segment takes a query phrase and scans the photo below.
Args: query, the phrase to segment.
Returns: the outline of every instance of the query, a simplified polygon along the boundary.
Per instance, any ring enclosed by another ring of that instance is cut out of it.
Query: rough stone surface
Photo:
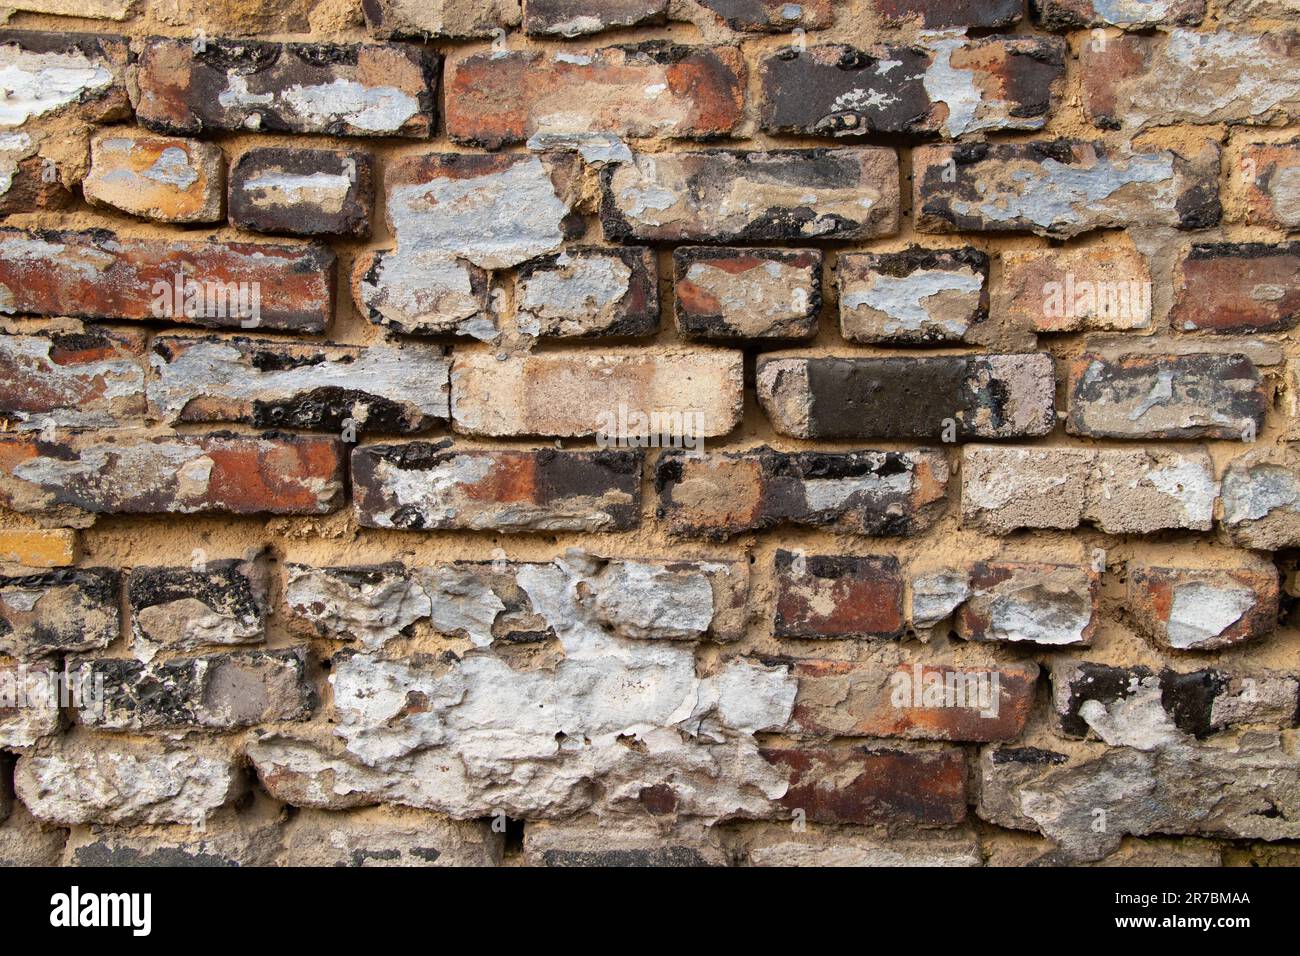
[[[449,416],[450,361],[441,348],[427,345],[357,347],[301,344],[243,338],[228,339],[161,336],[154,338],[151,359],[153,375],[147,392],[153,415],[165,423],[238,422],[261,428],[311,429],[338,432],[350,427],[357,434],[422,432]]]
[[[103,649],[118,638],[120,629],[119,595],[120,581],[118,571],[106,568],[66,568],[42,573],[0,577],[0,652],[19,659],[47,657],[73,652]]]
[[[1249,839],[1294,839],[1297,784],[1293,734],[1255,734],[1217,744],[1172,744],[1149,751],[1100,744],[1073,750],[1072,755],[1015,746],[988,747],[979,759],[976,813],[994,825],[1040,832],[1058,846],[1067,861],[1097,860],[1116,849],[1126,834],[1203,834]],[[1106,812],[1106,827],[1095,826],[1098,807]]]
[[[950,472],[946,457],[936,451],[817,453],[788,454],[765,447],[746,452],[695,457],[682,453],[663,453],[654,471],[660,514],[671,534],[720,540],[749,531],[758,531],[788,523],[839,530],[859,534],[894,536],[916,534],[928,529],[946,510]]]
[[[412,569],[399,564],[329,568],[290,564],[285,571],[285,599],[291,615],[309,633],[335,640],[356,641],[368,650],[379,650],[426,619],[434,630],[470,641],[476,647],[524,645],[553,640],[563,625],[550,620],[546,608],[526,589],[528,580],[553,573],[548,564],[515,564],[504,562],[468,562]],[[597,623],[623,638],[641,640],[708,640],[731,643],[741,638],[748,616],[748,568],[745,563],[626,560],[604,560],[574,553],[573,560],[589,564],[583,580],[585,606],[593,611]]]
[[[58,686],[54,679],[58,672],[47,665],[30,666],[22,664],[12,667],[0,667],[0,748],[26,748],[59,731],[61,724]]]
[[[252,232],[316,236],[332,235],[365,238],[370,235],[375,183],[372,155],[365,151],[270,148],[254,148],[243,153],[232,167],[230,189],[230,218],[233,225]]]
[[[550,449],[531,451],[460,450],[448,443],[415,442],[395,445],[370,445],[354,450],[351,464],[356,518],[364,527],[424,530],[443,529],[514,531],[626,531],[640,524],[642,453],[638,451],[563,452]]]
[[[653,826],[624,825],[617,828],[594,820],[589,823],[545,823],[525,829],[524,865],[542,867],[586,867],[691,868],[728,866],[728,856],[702,827],[681,828],[668,835]],[[656,808],[648,807],[650,814],[656,813]],[[665,806],[661,815],[672,811]]]
[[[1135,228],[1156,225],[1192,229],[1216,225],[1221,215],[1216,182],[1219,161],[1215,150],[1211,161],[1199,156],[1190,160],[1171,151],[1143,152],[1111,149],[1095,142],[1059,140],[1008,144],[971,144],[923,147],[914,152],[914,207],[920,232],[1030,232],[1062,239],[1100,228]]]
[[[744,242],[869,239],[897,232],[899,212],[898,161],[895,151],[876,147],[748,152],[715,150],[669,154],[637,154],[632,161],[604,169],[601,220],[606,238],[613,240]]]
[[[1073,529],[1087,522],[1110,534],[1146,533],[1173,528],[1209,531],[1219,490],[1212,461],[1204,449],[1132,450],[1053,447],[967,446],[962,452],[962,524],[1002,535],[1021,528]]]
[[[1043,435],[1051,431],[1055,420],[1053,358],[1046,352],[1017,355],[956,356],[932,358],[802,358],[762,357],[756,365],[758,399],[777,433],[799,438],[871,438],[963,440]]]
[[[207,561],[201,553],[192,567],[143,567],[132,569],[127,580],[127,598],[131,616],[131,631],[136,655],[147,660],[159,649],[192,650],[206,647],[260,643],[265,639],[269,591],[269,573],[264,561],[227,559]]]
[[[134,134],[113,130],[96,133],[91,142],[91,167],[82,185],[86,201],[115,208],[144,219],[175,223],[213,223],[221,220],[224,206],[225,178],[224,154],[218,145],[190,139]]]
[[[925,344],[967,341],[977,327],[989,317],[988,257],[973,248],[947,251],[912,248],[902,253],[856,253],[838,257],[837,276],[841,332],[848,341],[869,344]]]
[[[841,828],[808,828],[802,833],[793,833],[788,826],[759,833],[746,846],[749,865],[759,867],[979,867],[983,862],[978,841],[972,832],[957,830],[919,830],[913,833],[876,833],[870,830],[846,832]]]
[[[676,324],[680,333],[693,338],[716,340],[810,339],[816,336],[822,299],[821,290],[822,253],[816,250],[748,249],[712,249],[704,247],[682,247],[674,251]]]
[[[105,730],[143,731],[178,728],[235,729],[269,723],[306,720],[310,715],[314,696],[305,680],[306,664],[301,653],[293,651],[250,651],[146,663],[135,660],[110,658],[70,660],[67,667],[84,681],[104,686],[104,699],[77,708],[81,724]]]
[[[493,832],[488,823],[452,821],[432,813],[394,808],[374,808],[335,814],[307,810],[299,814],[288,829],[280,862],[286,866],[379,867],[477,867],[500,866],[503,855],[503,835]]]
[[[580,133],[596,129],[624,138],[659,137],[705,139],[729,135],[743,116],[745,69],[739,50],[732,47],[690,47],[654,42],[578,53],[533,51],[474,53],[450,58],[446,65],[446,124],[449,137],[454,141],[493,149],[539,136]]]
[[[69,316],[91,319],[150,320],[224,328],[320,333],[325,330],[333,310],[334,252],[322,247],[210,241],[174,241],[120,238],[109,231],[63,232],[4,229],[0,231],[0,313],[8,315]]]
[[[337,136],[389,136],[427,138],[434,130],[439,57],[421,46],[396,44],[373,45],[283,44],[249,40],[205,40],[200,51],[189,39],[152,38],[140,53],[136,75],[140,93],[134,102],[137,120],[145,127],[164,133],[187,135],[209,130],[321,133]]]
[[[184,745],[117,739],[111,736],[80,733],[20,757],[15,773],[15,791],[37,820],[58,824],[145,824],[178,823],[201,824],[209,815],[239,797],[246,790],[246,781],[230,755],[223,748],[188,742]]]
[[[1266,449],[1240,456],[1231,461],[1223,474],[1223,525],[1232,540],[1243,547],[1265,550],[1275,550],[1300,546],[1300,458],[1290,448],[1273,450]]]
[[[1064,85],[1066,50],[1064,42],[1045,38],[989,38],[972,40],[955,37],[939,37],[922,46],[887,46],[863,50],[840,44],[785,49],[763,60],[760,71],[763,92],[759,120],[766,131],[820,136],[853,137],[887,133],[956,137],[983,130],[1041,130]]]

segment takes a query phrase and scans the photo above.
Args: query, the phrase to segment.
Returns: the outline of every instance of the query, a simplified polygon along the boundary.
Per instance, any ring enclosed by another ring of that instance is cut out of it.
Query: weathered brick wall
[[[1300,831],[1300,634],[1291,622],[1300,531],[1296,326],[1300,310],[1300,57],[1296,0],[805,0],[202,0],[8,0],[17,9],[0,39],[0,419],[0,859],[8,862],[949,864],[1295,862]]]

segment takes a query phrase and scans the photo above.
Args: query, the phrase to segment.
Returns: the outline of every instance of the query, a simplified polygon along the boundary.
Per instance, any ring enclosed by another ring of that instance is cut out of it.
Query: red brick
[[[262,437],[230,434],[144,436],[106,433],[47,443],[34,436],[0,436],[0,504],[19,512],[84,524],[94,514],[324,514],[336,510],[342,503],[344,484],[342,444],[333,438],[269,434]]]
[[[648,42],[639,46],[613,47],[583,53],[527,51],[480,53],[449,59],[446,70],[446,121],[448,134],[453,140],[493,149],[537,135],[598,132],[627,137],[711,138],[732,133],[743,114],[745,71],[739,50],[731,47],[688,47]]]
[[[9,314],[162,321],[216,327],[323,333],[333,312],[335,255],[325,247],[121,238],[102,230],[83,232],[34,232],[0,229],[0,311]],[[188,310],[187,301],[199,304],[199,296],[188,295],[190,285],[202,293],[202,303]]]
[[[898,560],[892,557],[807,556],[781,549],[775,556],[776,590],[774,631],[777,637],[803,639],[870,638],[899,638],[904,630],[903,598],[904,583]]]
[[[250,40],[208,39],[197,53],[192,39],[153,38],[145,45],[137,64],[138,97],[135,116],[143,127],[172,134],[192,134],[207,130],[318,133],[340,136],[390,136],[428,138],[434,129],[438,55],[421,47],[407,44],[355,45],[272,43]]]
[[[940,826],[960,824],[966,817],[966,762],[964,753],[956,748],[932,751],[874,750],[864,746],[850,749],[808,749],[764,748],[761,753],[769,762],[789,773],[789,789],[778,803],[788,811],[802,811],[807,822],[841,824],[890,824],[907,823]]]
[[[1224,333],[1276,332],[1294,328],[1300,319],[1300,242],[1275,244],[1196,244],[1181,263],[1171,317],[1174,328]]]
[[[794,672],[799,682],[792,727],[806,734],[845,737],[893,737],[964,742],[1013,741],[1021,735],[1035,699],[1038,666],[1032,663],[1021,665],[958,666],[901,662],[896,664],[826,660],[802,660],[795,663]]]
[[[49,333],[34,335],[0,335],[0,418],[12,418],[27,428],[57,427],[87,428],[142,424],[145,411],[145,334],[141,331],[88,327],[83,332]]]

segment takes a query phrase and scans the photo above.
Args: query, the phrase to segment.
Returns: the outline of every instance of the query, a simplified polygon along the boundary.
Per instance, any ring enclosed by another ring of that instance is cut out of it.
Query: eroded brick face
[[[730,47],[701,48],[655,44],[630,47],[612,47],[581,53],[488,53],[450,59],[447,65],[448,110],[446,120],[449,137],[459,142],[493,148],[538,136],[584,133],[597,129],[623,137],[667,136],[690,139],[706,139],[729,134],[741,120],[745,69],[738,51]]]
[[[19,30],[0,30],[0,745],[0,865],[832,866],[1262,865],[1294,860],[1300,837],[1300,670],[1294,605],[1300,592],[1300,94],[1294,0],[263,0],[11,0]],[[91,696],[42,697],[59,680]]]

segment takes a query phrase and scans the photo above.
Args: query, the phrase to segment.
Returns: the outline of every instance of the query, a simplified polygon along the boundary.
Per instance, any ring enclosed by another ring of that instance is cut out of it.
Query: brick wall
[[[0,860],[16,863],[789,864],[1271,863],[1300,861],[1300,635],[1291,622],[1300,527],[1296,328],[1300,312],[1300,50],[1294,1],[908,0],[324,0],[16,0],[0,45],[0,421]]]

